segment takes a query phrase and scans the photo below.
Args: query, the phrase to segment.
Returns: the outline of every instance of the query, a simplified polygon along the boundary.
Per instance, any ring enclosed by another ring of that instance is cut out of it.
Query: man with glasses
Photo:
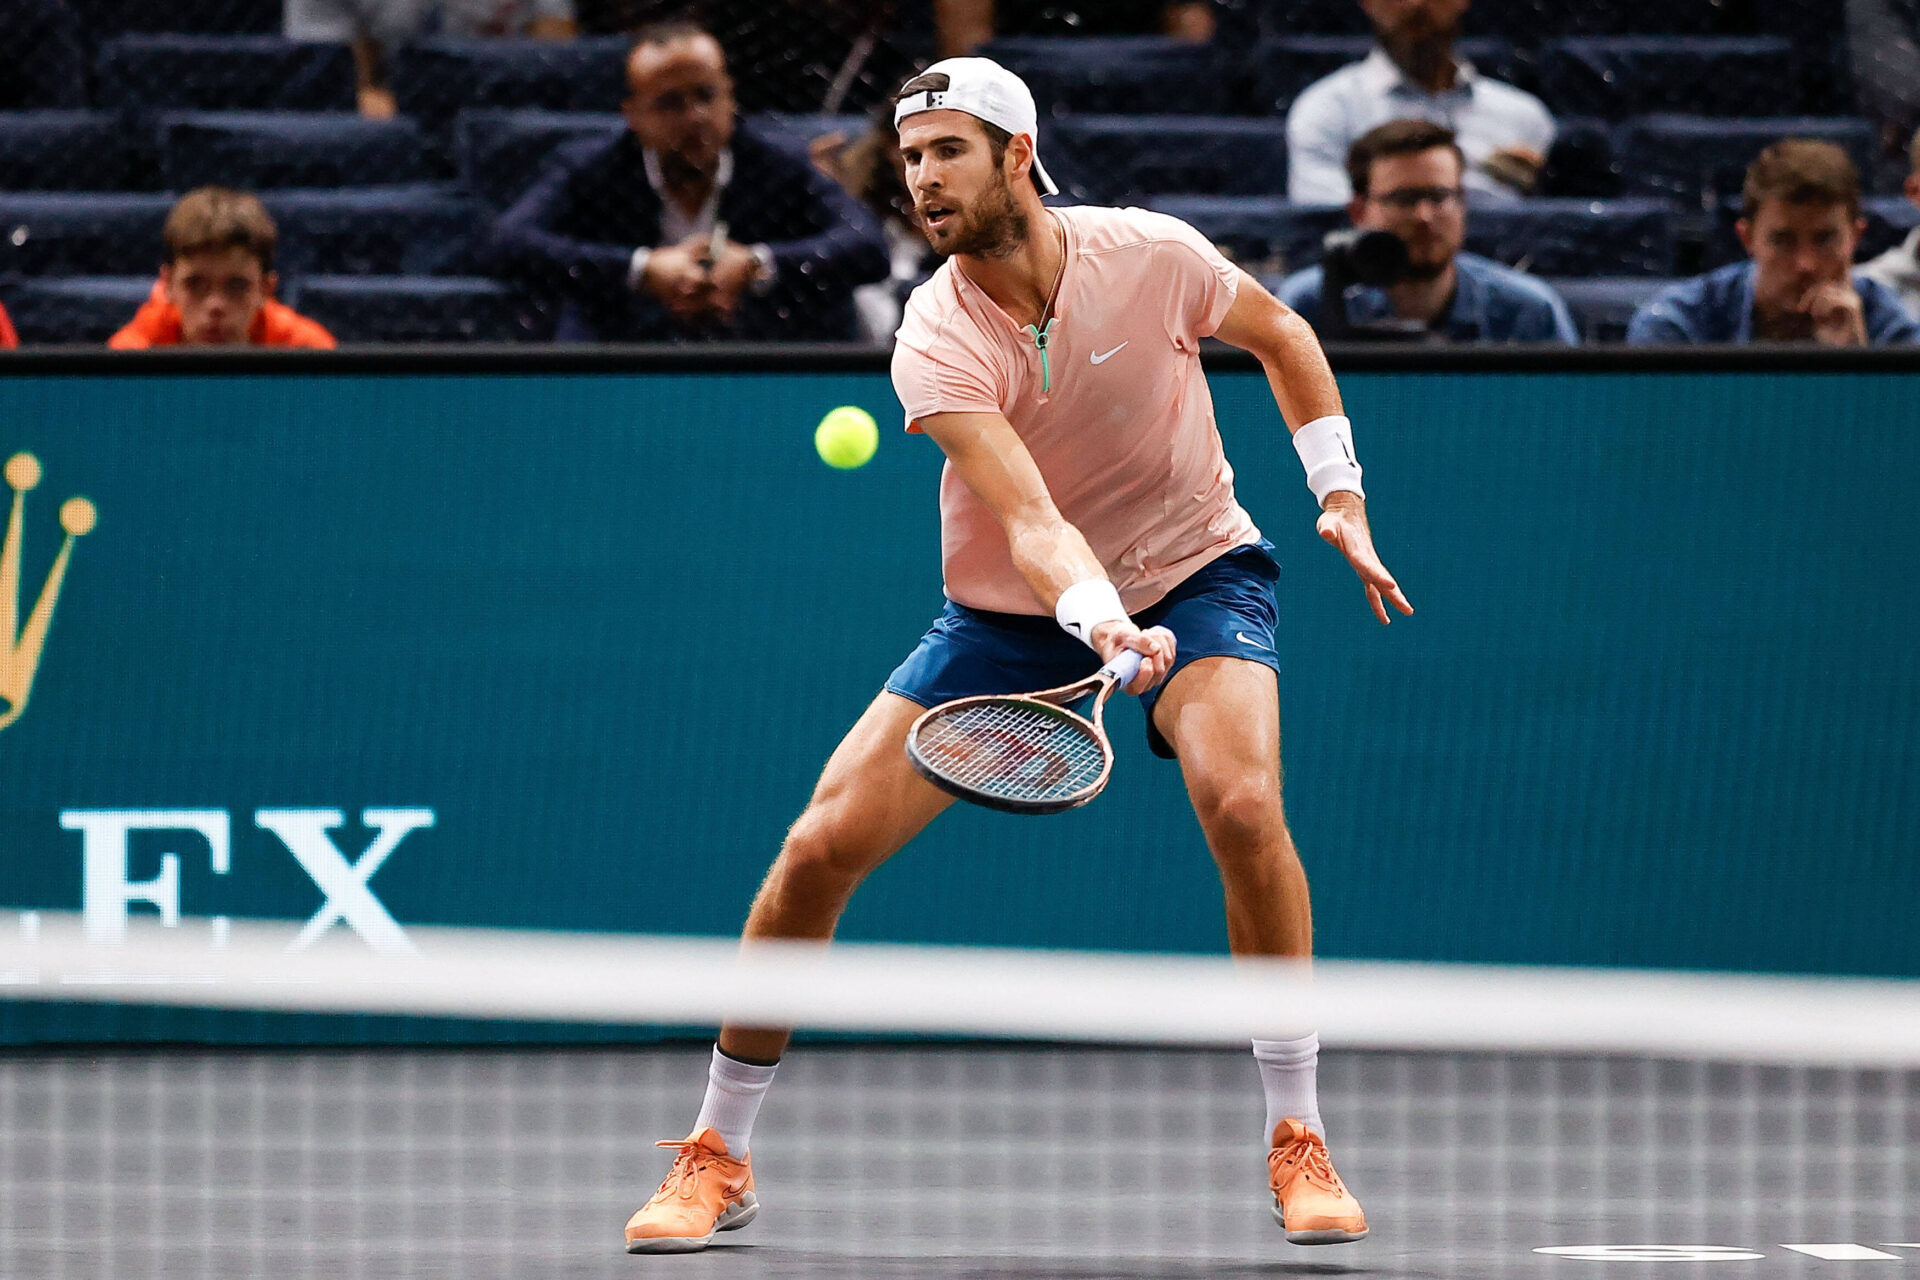
[[[1452,130],[1420,119],[1390,121],[1363,134],[1348,151],[1347,169],[1354,193],[1348,212],[1357,229],[1389,232],[1405,244],[1407,263],[1397,282],[1384,286],[1354,285],[1344,291],[1346,324],[1360,328],[1399,320],[1404,328],[1419,326],[1439,338],[1454,342],[1578,344],[1578,334],[1563,300],[1546,284],[1485,258],[1460,251],[1465,238],[1464,158]],[[1288,276],[1273,289],[1282,301],[1306,317],[1324,335],[1335,326],[1323,305],[1325,270],[1319,265]]]

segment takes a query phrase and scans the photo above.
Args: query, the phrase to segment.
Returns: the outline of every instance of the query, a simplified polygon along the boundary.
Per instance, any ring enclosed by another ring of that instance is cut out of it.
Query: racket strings
[[[916,741],[923,760],[947,778],[967,789],[1013,801],[1044,802],[1072,797],[1098,782],[1106,766],[1106,751],[1091,730],[1077,720],[1030,703],[1007,701],[972,704],[925,722]]]

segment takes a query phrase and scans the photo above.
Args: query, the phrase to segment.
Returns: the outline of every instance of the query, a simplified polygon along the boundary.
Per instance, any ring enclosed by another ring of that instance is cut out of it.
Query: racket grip
[[[1100,674],[1104,676],[1111,676],[1117,684],[1123,687],[1132,681],[1138,672],[1143,660],[1143,654],[1128,648],[1102,667]]]

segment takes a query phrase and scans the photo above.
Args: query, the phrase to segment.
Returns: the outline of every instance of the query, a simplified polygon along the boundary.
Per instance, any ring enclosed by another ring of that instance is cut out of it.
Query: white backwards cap
[[[1058,190],[1037,156],[1037,109],[1029,88],[1020,77],[990,59],[978,57],[956,57],[942,60],[927,67],[923,75],[943,74],[949,78],[949,88],[915,93],[897,103],[894,115],[896,130],[903,119],[919,112],[945,109],[963,112],[1013,134],[1025,134],[1034,141],[1036,152],[1032,167],[1033,178],[1041,195],[1055,195]]]

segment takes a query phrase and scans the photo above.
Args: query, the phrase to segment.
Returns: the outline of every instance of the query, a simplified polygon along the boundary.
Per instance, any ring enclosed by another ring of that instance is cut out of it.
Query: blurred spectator
[[[86,64],[79,20],[63,0],[0,0],[0,30],[6,37],[0,44],[0,110],[79,109],[87,106]]]
[[[931,32],[909,33],[901,9],[918,5],[922,26],[927,25],[929,0],[578,0],[583,23],[589,30],[625,33],[665,21],[687,21],[723,35],[734,64],[751,71],[735,83],[736,101],[741,113],[861,113],[889,99],[893,89],[923,60]]]
[[[1469,0],[1357,0],[1374,28],[1376,46],[1364,61],[1346,66],[1303,90],[1288,112],[1289,198],[1300,203],[1332,203],[1348,201],[1352,193],[1342,164],[1350,145],[1364,132],[1390,120],[1419,117],[1454,129],[1468,164],[1465,185],[1474,195],[1507,201],[1532,191],[1556,132],[1548,109],[1531,94],[1481,75],[1453,50]]]
[[[3,305],[0,305],[0,349],[16,349],[19,345],[18,336]]]
[[[1412,322],[1453,342],[1579,342],[1578,334],[1563,300],[1546,284],[1477,255],[1460,252],[1465,239],[1464,157],[1452,131],[1423,119],[1396,120],[1367,131],[1348,151],[1347,168],[1354,197],[1348,205],[1352,223],[1361,230],[1390,232],[1406,245],[1407,266],[1399,282],[1382,287],[1355,285],[1344,290],[1346,322],[1355,326],[1377,325],[1384,321]],[[1288,276],[1274,292],[1326,336],[1344,336],[1324,312],[1325,267],[1315,266]]]
[[[996,36],[1079,34],[1163,34],[1203,43],[1213,39],[1217,27],[1212,0],[1080,0],[1076,3],[1062,3],[1057,0],[933,0],[940,57],[964,56]]]
[[[592,139],[564,148],[539,181],[498,218],[492,245],[503,261],[562,302],[556,336],[562,340],[762,339],[845,340],[858,336],[850,294],[855,285],[887,277],[886,244],[868,212],[801,153],[784,151],[736,118],[731,81],[719,41],[692,23],[666,23],[639,31],[627,68],[631,93],[623,108],[629,129],[613,139]]]
[[[842,134],[832,133],[815,140],[810,151],[815,163],[871,211],[879,223],[889,248],[890,272],[886,280],[856,287],[853,297],[863,338],[875,343],[890,344],[899,325],[906,296],[938,267],[940,260],[927,241],[914,214],[913,200],[905,185],[897,133],[888,108],[876,116],[870,131],[849,143]]]
[[[1853,77],[1862,105],[1880,122],[1886,151],[1894,153],[1911,132],[1920,126],[1920,0],[1846,0],[1846,21]]]
[[[256,196],[217,187],[202,187],[183,196],[170,213],[163,229],[165,259],[151,295],[127,325],[108,339],[114,349],[138,349],[158,346],[239,344],[330,349],[337,344],[327,329],[272,299],[278,278],[272,268],[277,236],[275,225]]]
[[[361,113],[374,118],[392,118],[396,103],[386,78],[386,55],[411,39],[426,36],[570,38],[577,33],[572,0],[285,0],[284,34],[292,39],[351,43],[355,51]]]
[[[1910,314],[1920,318],[1920,226],[1910,232],[1904,243],[1886,251],[1863,266],[1860,274],[1884,285],[1895,292]],[[1916,130],[1909,144],[1909,159],[1910,171],[1904,183],[1904,191],[1909,201],[1920,207],[1920,130]]]
[[[1751,260],[1727,266],[1661,292],[1636,312],[1626,332],[1629,344],[1746,343],[1758,341],[1814,342],[1834,346],[1894,345],[1920,342],[1920,325],[1904,310],[1892,289],[1874,279],[1849,272],[1863,227],[1858,174],[1844,149],[1828,142],[1788,139],[1766,148],[1748,169],[1737,233]]]

